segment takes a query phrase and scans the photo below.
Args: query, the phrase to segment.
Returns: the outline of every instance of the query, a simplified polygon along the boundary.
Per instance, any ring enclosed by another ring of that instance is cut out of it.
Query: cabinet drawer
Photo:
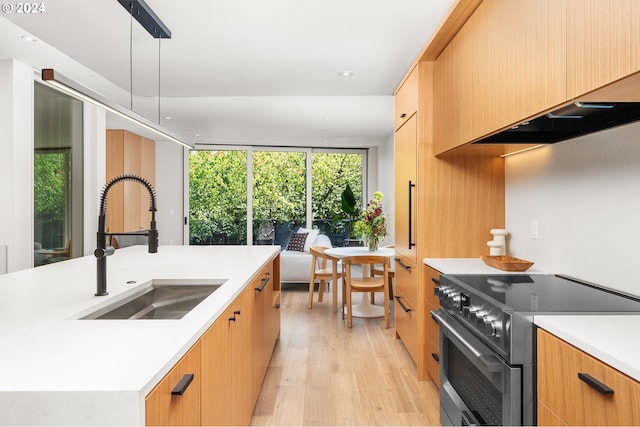
[[[417,69],[414,68],[400,87],[396,93],[394,98],[395,106],[395,129],[397,129],[417,111],[418,103],[418,76]]]
[[[426,345],[427,350],[425,355],[426,361],[427,372],[430,377],[434,383],[438,386],[440,385],[440,378],[439,371],[440,367],[439,360],[440,359],[439,344],[430,340],[427,340]]]
[[[201,377],[201,346],[199,341],[189,351],[158,384],[148,395],[145,402],[146,425],[179,425],[183,426],[200,425]],[[191,381],[185,381],[185,376],[193,375]]]
[[[428,266],[425,266],[425,275],[426,279],[425,288],[425,297],[427,306],[431,306],[433,310],[436,309],[440,306],[438,297],[435,293],[435,289],[438,285],[437,281],[438,281],[440,276],[440,272]]]
[[[418,273],[416,265],[400,257],[396,257],[395,266],[396,294],[401,297],[413,307],[418,307]]]
[[[396,334],[403,342],[412,359],[417,363],[418,345],[418,337],[417,330],[418,326],[417,322],[419,314],[415,307],[399,295],[396,295],[394,302]]]
[[[640,384],[631,378],[547,332],[539,328],[538,333],[538,398],[542,402],[568,425],[638,425],[640,421]],[[603,385],[611,390],[603,389]]]

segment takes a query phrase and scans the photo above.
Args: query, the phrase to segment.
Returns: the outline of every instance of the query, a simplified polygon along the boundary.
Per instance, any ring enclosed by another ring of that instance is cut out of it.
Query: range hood
[[[475,142],[475,144],[551,144],[640,120],[640,102],[575,102],[545,115],[535,118],[483,139]]]

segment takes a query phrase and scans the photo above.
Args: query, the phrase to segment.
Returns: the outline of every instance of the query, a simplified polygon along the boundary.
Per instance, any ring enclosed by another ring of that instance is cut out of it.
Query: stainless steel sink
[[[101,308],[81,318],[82,319],[180,319],[221,286],[227,280],[219,280],[214,282],[210,281],[206,284],[180,284],[174,283],[170,284],[153,282],[151,285],[128,297]]]

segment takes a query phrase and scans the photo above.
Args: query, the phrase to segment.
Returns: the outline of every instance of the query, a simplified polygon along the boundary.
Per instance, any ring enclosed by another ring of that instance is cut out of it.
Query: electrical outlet
[[[530,238],[533,239],[537,239],[539,238],[538,221],[536,220],[531,220],[530,227]]]

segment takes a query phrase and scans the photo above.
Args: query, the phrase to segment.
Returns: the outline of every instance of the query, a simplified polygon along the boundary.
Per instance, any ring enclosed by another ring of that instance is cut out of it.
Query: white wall
[[[185,176],[183,156],[183,148],[179,145],[172,142],[162,141],[156,141],[155,145],[156,179],[157,206],[156,219],[160,245],[183,245],[183,205],[184,193],[183,188]]]
[[[394,135],[392,132],[383,143],[378,146],[377,153],[378,162],[377,173],[377,187],[374,188],[373,191],[377,190],[383,192],[383,204],[385,212],[389,218],[388,225],[388,232],[387,237],[383,240],[382,245],[392,244],[395,242],[394,225],[395,221],[394,210],[395,203],[394,198],[394,194],[395,190],[394,185],[395,180],[394,161]]]
[[[0,198],[3,202],[3,207],[0,211],[0,244],[7,245],[7,271],[11,272],[32,267],[34,250],[33,235],[33,124],[33,72],[31,67],[17,61],[0,59]]]
[[[640,140],[640,123],[625,126],[578,138],[506,158],[506,225],[511,234],[508,246],[510,255],[534,261],[537,266],[555,273],[561,273],[640,296],[640,280],[636,272],[640,257]],[[539,238],[533,240],[530,236],[532,219],[538,221]]]

